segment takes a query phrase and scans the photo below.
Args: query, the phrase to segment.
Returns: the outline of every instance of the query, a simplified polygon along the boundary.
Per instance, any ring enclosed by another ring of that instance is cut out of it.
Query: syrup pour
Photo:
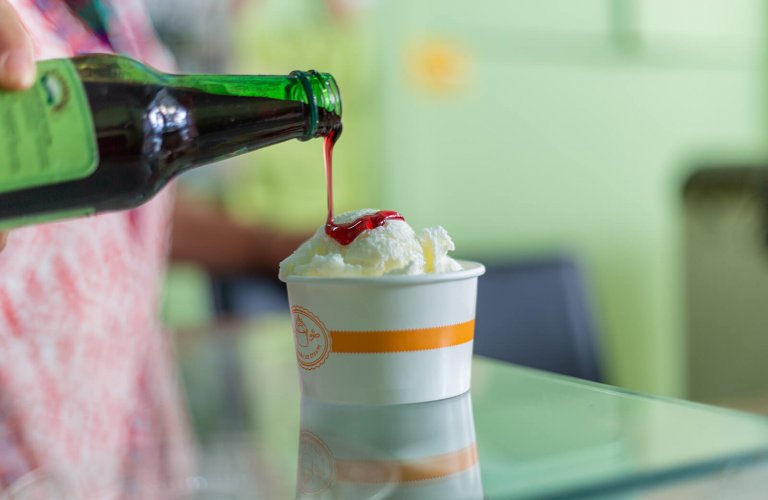
[[[338,129],[326,136],[324,140],[324,157],[327,191],[328,214],[325,229],[326,234],[340,244],[345,246],[350,244],[361,234],[365,231],[379,227],[390,220],[405,220],[400,214],[394,211],[384,210],[362,216],[351,222],[343,224],[336,224],[333,219],[332,159],[333,148],[342,130]]]

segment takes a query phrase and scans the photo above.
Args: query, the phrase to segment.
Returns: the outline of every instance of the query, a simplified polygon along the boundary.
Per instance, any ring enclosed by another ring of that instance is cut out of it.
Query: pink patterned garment
[[[0,498],[21,496],[38,490],[44,498],[106,499],[119,498],[175,498],[191,470],[186,428],[167,337],[157,322],[158,295],[166,259],[171,196],[166,192],[138,210],[13,230],[6,249],[0,255]],[[59,1],[11,0],[32,36],[38,58],[68,57],[81,52],[112,51]],[[109,27],[111,44],[157,67],[168,68],[170,60],[150,32],[147,16],[139,2],[122,0],[114,2],[115,20]]]

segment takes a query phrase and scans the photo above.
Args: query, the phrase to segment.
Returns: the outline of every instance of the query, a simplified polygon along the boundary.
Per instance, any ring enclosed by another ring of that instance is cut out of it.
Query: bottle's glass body
[[[31,187],[0,192],[0,225],[11,226],[72,215],[132,208],[146,202],[167,184],[170,179],[187,169],[292,139],[305,140],[326,135],[341,129],[341,103],[336,83],[330,75],[313,72],[297,72],[283,76],[170,75],[158,72],[129,58],[107,55],[90,55],[71,59],[87,96],[99,156],[95,169],[87,176],[63,182],[40,183]]]

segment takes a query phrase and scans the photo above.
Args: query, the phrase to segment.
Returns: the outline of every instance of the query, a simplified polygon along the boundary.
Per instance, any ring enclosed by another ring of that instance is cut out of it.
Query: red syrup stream
[[[364,231],[373,229],[381,226],[389,220],[405,220],[400,214],[394,211],[384,210],[362,216],[352,222],[341,224],[335,224],[333,214],[332,160],[333,148],[341,130],[335,130],[324,138],[324,157],[327,191],[328,214],[325,229],[326,234],[344,246],[351,244]]]

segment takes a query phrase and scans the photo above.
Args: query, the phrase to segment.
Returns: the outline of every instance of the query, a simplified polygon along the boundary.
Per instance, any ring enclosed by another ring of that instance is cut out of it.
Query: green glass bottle
[[[100,54],[39,62],[37,81],[31,89],[21,92],[0,92],[0,229],[88,214],[133,208],[149,200],[175,176],[194,167],[292,139],[306,140],[341,132],[341,102],[338,88],[331,74],[297,71],[285,76],[183,75],[164,74],[124,56]]]

